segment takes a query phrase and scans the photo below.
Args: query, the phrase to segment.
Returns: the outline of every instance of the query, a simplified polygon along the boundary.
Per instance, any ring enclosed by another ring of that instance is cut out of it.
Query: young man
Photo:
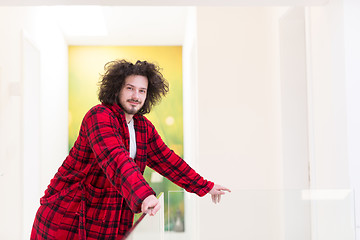
[[[168,84],[159,71],[158,67],[151,63],[138,61],[134,64],[124,60],[109,62],[105,67],[105,72],[100,83],[99,98],[101,104],[90,109],[83,119],[78,137],[68,156],[51,181],[44,195],[40,200],[41,205],[37,212],[30,239],[120,239],[132,225],[134,213],[145,212],[153,216],[159,210],[160,206],[155,194],[143,177],[144,167],[148,166],[183,188],[200,196],[204,196],[208,193],[212,195],[212,200],[216,203],[220,201],[220,196],[230,190],[204,179],[191,168],[188,164],[165,145],[153,125],[143,114],[149,113],[151,109],[168,91]]]

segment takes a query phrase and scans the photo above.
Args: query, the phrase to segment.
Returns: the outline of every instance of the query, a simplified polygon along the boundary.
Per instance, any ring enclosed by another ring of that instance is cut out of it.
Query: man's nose
[[[133,90],[133,98],[135,99],[139,99],[139,92],[135,90],[134,92]]]

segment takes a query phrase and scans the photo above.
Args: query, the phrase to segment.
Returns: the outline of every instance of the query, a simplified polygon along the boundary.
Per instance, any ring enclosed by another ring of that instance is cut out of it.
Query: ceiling
[[[169,7],[151,6],[147,7],[141,6],[136,7],[132,6],[66,6],[64,7],[49,7],[57,9],[59,24],[69,45],[183,45],[187,15],[189,10],[189,7]],[[97,34],[96,26],[100,31],[105,28],[106,34]],[[88,33],[83,31],[90,27]]]
[[[6,5],[10,6],[19,5],[87,5],[130,6],[289,6],[322,5],[328,2],[328,0],[0,0],[0,5]]]
[[[64,34],[64,36],[69,45],[182,45],[184,40],[187,16],[192,6],[314,6],[326,4],[329,0],[0,0],[0,6],[32,6],[36,7],[41,6],[47,8],[56,13],[58,23]]]

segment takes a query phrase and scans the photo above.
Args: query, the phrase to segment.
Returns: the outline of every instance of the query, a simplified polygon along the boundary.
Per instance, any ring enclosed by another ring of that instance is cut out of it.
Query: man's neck
[[[133,115],[126,113],[125,114],[126,122],[129,123],[132,119],[134,115]]]

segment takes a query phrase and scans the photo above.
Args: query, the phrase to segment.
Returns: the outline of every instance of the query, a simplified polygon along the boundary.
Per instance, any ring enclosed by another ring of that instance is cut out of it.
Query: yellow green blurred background
[[[170,90],[166,97],[146,116],[155,126],[165,143],[179,155],[183,158],[183,99],[182,76],[182,46],[69,46],[68,52],[69,56],[69,150],[73,145],[78,135],[82,119],[88,110],[93,106],[100,103],[98,99],[98,85],[101,76],[104,72],[104,66],[107,62],[119,59],[125,59],[132,62],[139,60],[151,62],[155,63],[160,66],[162,73],[169,83]],[[168,211],[175,212],[180,210],[183,216],[184,207],[183,202],[183,197],[177,199],[173,199],[171,205],[173,209],[168,209],[167,205],[168,201],[167,192],[180,190],[180,188],[166,179],[154,172],[150,168],[146,168],[144,176],[156,193],[164,192],[165,204],[165,216],[167,216]],[[165,217],[166,223],[165,223],[167,230],[171,230],[172,223],[167,222],[167,217]]]

